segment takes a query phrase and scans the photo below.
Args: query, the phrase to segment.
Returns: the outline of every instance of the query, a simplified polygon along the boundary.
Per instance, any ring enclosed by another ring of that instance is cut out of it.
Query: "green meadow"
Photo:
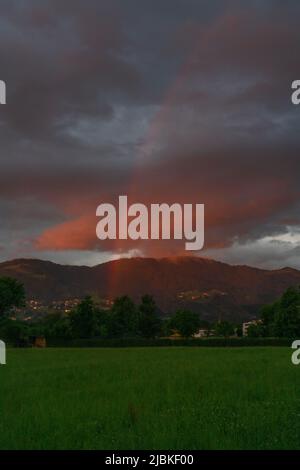
[[[7,366],[0,366],[0,449],[104,449],[108,450],[143,449],[300,449],[300,366],[293,366],[291,362],[291,349],[282,347],[222,348],[198,348],[173,347],[169,348],[71,349],[9,349],[7,353]]]

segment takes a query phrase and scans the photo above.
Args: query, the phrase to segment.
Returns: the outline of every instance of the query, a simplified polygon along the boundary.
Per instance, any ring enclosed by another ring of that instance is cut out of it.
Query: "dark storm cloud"
[[[95,239],[95,206],[102,201],[115,201],[118,194],[127,194],[141,202],[202,202],[206,204],[206,248],[231,247],[237,240],[255,250],[256,240],[285,233],[293,220],[296,226],[300,199],[298,187],[300,138],[299,133],[299,110],[291,105],[291,81],[300,77],[300,34],[297,22],[300,11],[299,1],[253,1],[250,6],[241,1],[152,0],[103,1],[89,0],[11,0],[2,2],[0,24],[0,78],[6,80],[8,87],[8,104],[0,109],[1,167],[0,179],[1,219],[7,221],[1,232],[2,257],[12,256],[8,241],[26,252],[30,243],[40,250],[98,250],[125,251],[137,248],[148,254],[173,253],[182,249],[180,244],[130,244],[119,247],[102,245]],[[268,263],[261,248],[255,262]],[[235,260],[233,252],[225,252],[226,260]],[[284,254],[281,250],[276,259],[281,262]],[[249,262],[252,255],[244,253]]]
[[[124,54],[127,38],[118,19],[112,15],[105,17],[99,14],[93,1],[89,7],[80,10],[80,2],[62,2],[12,2],[15,8],[9,7],[6,15],[3,11],[1,19],[1,47],[0,51],[2,76],[9,85],[9,106],[5,115],[8,125],[17,131],[36,138],[40,132],[48,133],[57,127],[63,125],[65,120],[72,120],[81,115],[96,115],[108,120],[113,112],[113,106],[106,97],[106,93],[117,92],[134,95],[139,86],[140,77],[138,71]]]

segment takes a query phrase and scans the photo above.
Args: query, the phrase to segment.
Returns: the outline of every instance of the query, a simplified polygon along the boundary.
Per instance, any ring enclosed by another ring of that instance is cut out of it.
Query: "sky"
[[[33,257],[66,264],[95,264],[123,256],[174,256],[192,253],[184,251],[184,241],[99,241],[96,236],[96,207],[103,202],[116,203],[119,195],[128,194],[129,201],[148,204],[160,202],[205,203],[205,247],[196,254],[235,264],[246,264],[265,268],[300,267],[300,108],[291,104],[291,82],[300,78],[300,5],[298,0],[254,0],[250,2],[207,0],[2,0],[0,22],[0,77],[7,85],[7,105],[0,105],[0,261],[16,258]]]

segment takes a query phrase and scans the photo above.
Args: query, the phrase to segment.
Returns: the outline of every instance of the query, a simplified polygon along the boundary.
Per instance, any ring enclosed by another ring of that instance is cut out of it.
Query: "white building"
[[[5,343],[1,340],[0,341],[0,365],[5,365],[6,363],[6,347]]]
[[[192,336],[195,338],[201,338],[211,336],[213,332],[211,330],[205,329],[199,329],[199,331]]]
[[[248,328],[252,325],[257,325],[263,322],[260,320],[253,320],[248,322],[243,323],[242,327],[243,335],[243,336],[247,336],[248,334]]]

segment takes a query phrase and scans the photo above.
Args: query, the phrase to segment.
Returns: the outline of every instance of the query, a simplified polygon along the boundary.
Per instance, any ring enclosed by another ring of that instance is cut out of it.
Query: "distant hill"
[[[260,305],[274,300],[280,296],[288,286],[300,285],[300,271],[289,268],[274,270],[266,270],[243,266],[234,266],[208,259],[196,257],[156,258],[134,258],[122,259],[101,264],[93,267],[79,266],[65,266],[46,261],[30,259],[21,259],[0,263],[0,276],[12,276],[23,282],[27,293],[27,297],[47,302],[78,297],[93,293],[105,298],[112,298],[126,293],[136,300],[146,293],[152,294],[162,312],[167,313],[183,307],[201,312],[204,319],[214,320],[220,318],[238,321],[254,317]]]

